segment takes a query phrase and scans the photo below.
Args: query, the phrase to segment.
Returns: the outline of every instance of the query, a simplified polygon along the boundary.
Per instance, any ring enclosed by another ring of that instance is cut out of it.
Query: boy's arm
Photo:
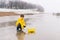
[[[26,26],[26,24],[24,20],[23,19],[23,24],[25,28]]]

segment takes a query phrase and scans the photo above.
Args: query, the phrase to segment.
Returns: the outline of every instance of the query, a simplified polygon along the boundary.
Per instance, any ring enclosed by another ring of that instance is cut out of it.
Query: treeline
[[[8,3],[4,2],[0,2],[0,8],[4,8],[15,9],[38,9],[38,11],[42,11],[43,13],[44,9],[42,6],[39,6],[32,4],[20,1],[9,1]]]

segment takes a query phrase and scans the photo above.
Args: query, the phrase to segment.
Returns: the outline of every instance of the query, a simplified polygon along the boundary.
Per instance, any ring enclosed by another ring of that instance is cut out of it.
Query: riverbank
[[[13,12],[0,12],[0,17],[3,16],[12,16],[19,15]]]

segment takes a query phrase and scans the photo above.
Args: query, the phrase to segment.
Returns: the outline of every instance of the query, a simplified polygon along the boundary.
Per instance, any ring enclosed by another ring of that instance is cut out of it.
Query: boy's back
[[[16,23],[16,25],[17,27],[20,22],[22,28],[24,28],[22,27],[26,25],[24,20],[25,19],[21,17],[20,19],[19,17]]]

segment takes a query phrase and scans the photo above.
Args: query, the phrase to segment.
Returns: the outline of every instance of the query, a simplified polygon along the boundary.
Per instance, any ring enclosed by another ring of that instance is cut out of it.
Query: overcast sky
[[[46,13],[47,12],[60,12],[60,0],[21,0],[24,1],[31,3],[40,5],[44,7]]]

